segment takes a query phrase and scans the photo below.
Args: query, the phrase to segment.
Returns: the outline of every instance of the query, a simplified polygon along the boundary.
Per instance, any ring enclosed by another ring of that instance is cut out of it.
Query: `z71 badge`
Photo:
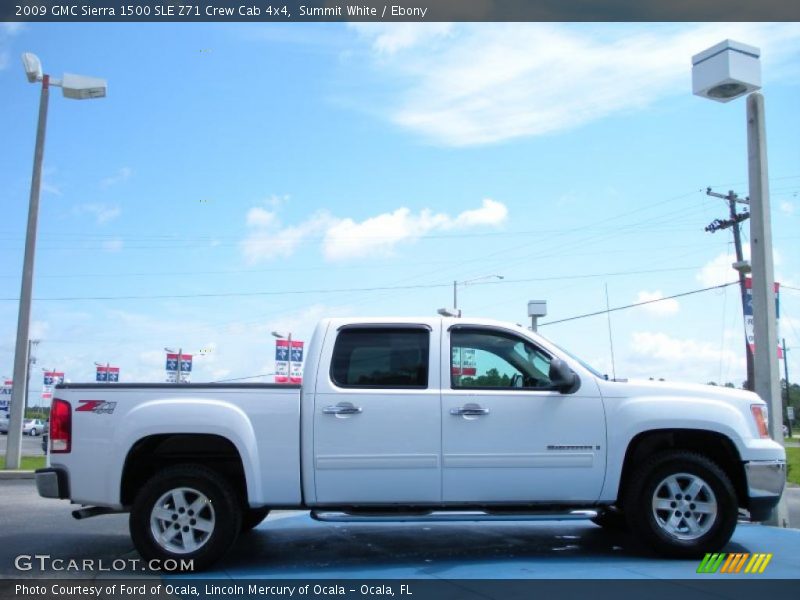
[[[99,400],[78,400],[82,404],[75,409],[76,412],[93,412],[99,414],[110,414],[114,412],[116,406],[116,402],[111,402]]]

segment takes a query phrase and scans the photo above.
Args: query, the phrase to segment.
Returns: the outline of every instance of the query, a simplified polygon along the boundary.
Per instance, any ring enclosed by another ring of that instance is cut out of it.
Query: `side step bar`
[[[534,521],[557,520],[584,520],[596,517],[599,511],[594,510],[576,510],[565,512],[519,512],[515,513],[506,511],[491,512],[487,511],[438,511],[405,513],[401,512],[345,512],[318,510],[312,510],[310,516],[315,520],[327,522],[444,522],[467,521]]]
[[[117,514],[127,512],[123,510],[118,510],[106,507],[87,507],[75,510],[71,513],[74,519],[79,520],[109,514]]]

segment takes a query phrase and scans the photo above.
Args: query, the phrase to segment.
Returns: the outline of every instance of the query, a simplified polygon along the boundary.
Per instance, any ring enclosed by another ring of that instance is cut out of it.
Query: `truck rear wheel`
[[[686,451],[669,451],[657,455],[639,467],[630,479],[631,485],[625,496],[626,516],[632,531],[645,543],[661,554],[673,557],[690,558],[718,551],[730,540],[736,525],[738,510],[736,494],[729,478],[719,466],[702,455]]]
[[[202,571],[226,554],[236,540],[241,527],[242,515],[241,506],[230,483],[213,470],[197,465],[172,466],[159,472],[144,484],[134,501],[129,520],[130,533],[136,548],[145,560],[176,560],[179,566],[182,561],[192,561],[192,566],[186,570]]]

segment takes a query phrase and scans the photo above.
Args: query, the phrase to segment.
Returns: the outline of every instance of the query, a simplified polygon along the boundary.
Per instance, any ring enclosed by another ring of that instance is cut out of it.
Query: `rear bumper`
[[[35,474],[35,478],[37,490],[40,496],[47,498],[69,499],[69,480],[67,472],[63,469],[50,467],[36,470]]]
[[[773,508],[778,504],[786,482],[786,460],[767,460],[765,461],[751,461],[744,464],[749,502],[749,509],[752,521],[763,521],[769,518]]]

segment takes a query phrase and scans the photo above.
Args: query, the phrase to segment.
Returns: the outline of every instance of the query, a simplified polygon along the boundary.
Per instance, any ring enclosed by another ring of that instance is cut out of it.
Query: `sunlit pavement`
[[[587,521],[558,522],[448,523],[319,523],[310,518],[309,513],[289,512],[272,515],[255,530],[242,536],[234,551],[216,570],[203,575],[216,578],[315,579],[359,578],[382,579],[521,579],[536,578],[569,579],[628,579],[635,578],[686,579],[724,576],[696,574],[699,560],[664,560],[640,548],[628,536],[608,532]],[[723,575],[727,577],[759,577],[800,579],[800,531],[742,523],[737,528],[733,538],[724,551],[742,553],[772,553],[773,557],[762,575]]]
[[[312,520],[305,511],[276,511],[254,531],[241,536],[231,554],[206,576],[221,578],[328,579],[347,578],[398,579],[663,578],[733,577],[730,575],[696,575],[698,561],[674,561],[661,559],[638,548],[627,536],[607,532],[589,522],[417,523],[377,524],[320,523]],[[33,480],[0,481],[0,539],[0,577],[61,577],[92,579],[96,577],[146,575],[128,571],[120,573],[71,572],[36,569],[22,572],[14,567],[14,558],[21,554],[46,554],[59,559],[95,559],[108,563],[118,558],[139,559],[128,534],[128,515],[108,515],[77,522],[69,514],[76,506],[37,496]],[[740,576],[800,579],[800,531],[740,523],[726,552],[773,553],[773,558],[763,574]],[[793,527],[800,527],[800,487],[787,488],[786,492]]]

